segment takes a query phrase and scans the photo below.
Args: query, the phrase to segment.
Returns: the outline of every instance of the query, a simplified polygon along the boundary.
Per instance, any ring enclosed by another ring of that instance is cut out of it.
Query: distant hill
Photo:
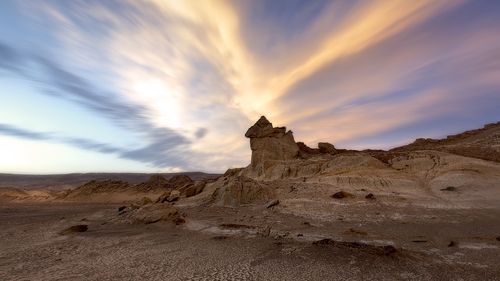
[[[0,187],[11,187],[27,189],[38,189],[38,188],[59,190],[58,189],[74,188],[84,184],[92,180],[116,180],[125,181],[131,184],[136,184],[147,181],[152,175],[161,175],[168,179],[176,175],[186,175],[195,180],[207,179],[219,177],[221,174],[209,174],[201,172],[187,172],[183,173],[75,173],[67,174],[45,175],[31,175],[9,174],[4,174],[0,173]]]
[[[451,135],[444,139],[429,139],[421,138],[410,144],[389,150],[392,152],[403,152],[423,150],[433,150],[445,152],[468,157],[477,158],[490,161],[500,162],[500,122],[488,124],[482,128],[468,131],[455,135]]]

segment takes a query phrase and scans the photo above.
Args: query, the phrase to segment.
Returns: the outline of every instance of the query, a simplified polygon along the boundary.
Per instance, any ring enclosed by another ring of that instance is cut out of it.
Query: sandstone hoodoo
[[[263,174],[266,168],[268,161],[281,161],[293,159],[297,157],[299,150],[291,131],[286,131],[286,127],[274,127],[263,115],[253,126],[249,128],[244,137],[250,138],[250,145],[252,152],[251,165],[252,169],[258,176]]]

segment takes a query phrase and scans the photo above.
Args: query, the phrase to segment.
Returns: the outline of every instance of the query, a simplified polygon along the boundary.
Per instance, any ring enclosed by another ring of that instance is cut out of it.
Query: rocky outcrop
[[[131,205],[121,210],[118,215],[117,220],[126,222],[131,223],[137,223],[148,224],[160,222],[166,222],[178,224],[177,222],[181,219],[184,220],[178,209],[170,204],[166,203],[151,203],[144,205],[140,206],[136,205]]]
[[[252,155],[250,167],[254,175],[259,176],[265,173],[266,168],[273,164],[273,162],[291,160],[296,158],[299,152],[299,148],[295,142],[292,131],[286,131],[286,127],[274,127],[263,115],[253,126],[249,128],[244,137],[250,138],[250,146],[252,151]]]
[[[135,186],[137,190],[145,191],[149,191],[161,189],[165,189],[172,188],[172,186],[167,179],[160,175],[152,175],[148,180],[148,181],[138,184]]]
[[[371,192],[377,192],[378,201],[386,200],[387,196],[400,194],[420,200],[434,200],[437,196],[450,197],[452,192],[439,191],[447,186],[457,186],[460,192],[452,193],[463,202],[472,202],[478,198],[489,203],[495,201],[477,194],[467,197],[464,187],[475,186],[469,191],[478,190],[490,194],[498,185],[498,164],[481,160],[455,155],[452,149],[462,149],[460,155],[470,152],[477,157],[489,151],[495,151],[499,148],[500,124],[489,125],[483,129],[450,137],[446,140],[420,140],[414,144],[388,151],[378,150],[366,150],[362,151],[338,149],[332,144],[324,142],[318,144],[318,148],[311,148],[301,142],[295,143],[292,133],[283,127],[274,127],[265,117],[261,117],[244,135],[250,139],[252,156],[250,165],[244,168],[231,169],[215,182],[207,185],[206,202],[227,206],[235,206],[247,204],[263,205],[268,202],[280,201],[280,209],[286,209],[289,204],[300,204],[294,201],[296,196],[304,196],[321,202],[333,194],[334,199],[349,198],[374,200],[375,196]],[[473,151],[473,147],[481,147],[481,154]],[[293,198],[286,202],[286,197]],[[496,155],[491,153],[491,159]],[[346,191],[336,193],[341,189]]]
[[[318,143],[318,148],[321,153],[333,154],[337,153],[337,152],[336,148],[332,144],[325,142],[322,142]]]
[[[179,188],[183,187],[187,185],[193,184],[194,182],[189,176],[185,175],[176,175],[169,179],[168,182],[171,185],[175,188]]]
[[[319,149],[315,148],[311,148],[304,143],[302,142],[297,142],[297,144],[299,148],[299,155],[303,158],[307,158],[313,155],[316,155],[320,153]]]
[[[194,196],[202,192],[207,183],[206,181],[200,181],[188,186],[184,191],[185,196],[188,197]]]
[[[136,190],[141,191],[161,191],[179,189],[184,189],[196,183],[188,176],[186,175],[176,175],[167,180],[163,176],[159,175],[152,175],[148,181],[138,184],[135,187]]]
[[[80,195],[90,195],[98,193],[114,192],[118,192],[125,191],[131,188],[131,186],[128,182],[113,180],[101,180],[103,181],[92,180],[74,190],[74,192],[70,193],[69,196],[70,197],[77,194]]]
[[[447,136],[447,138],[443,139],[417,138],[413,143],[389,150],[392,152],[405,152],[423,150],[433,150],[445,152],[463,156],[497,162],[500,162],[500,122],[488,124],[483,127],[484,128],[464,132],[459,134]]]
[[[218,205],[233,206],[237,206],[247,204],[263,204],[275,198],[275,189],[262,182],[257,181],[245,176],[235,176],[219,180],[220,186],[213,195],[213,198]]]

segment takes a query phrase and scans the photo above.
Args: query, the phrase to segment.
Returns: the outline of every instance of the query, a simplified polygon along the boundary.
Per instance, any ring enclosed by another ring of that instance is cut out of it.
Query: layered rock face
[[[236,206],[242,204],[261,204],[276,199],[285,204],[280,204],[280,208],[285,208],[287,202],[292,206],[299,203],[299,210],[305,207],[298,198],[302,198],[315,208],[331,199],[330,195],[343,190],[363,199],[369,192],[379,200],[396,197],[410,198],[416,202],[437,206],[445,205],[462,206],[486,205],[495,203],[496,198],[500,198],[500,165],[497,160],[500,131],[500,124],[489,125],[484,128],[449,137],[445,140],[420,141],[410,145],[388,151],[378,150],[369,150],[361,151],[338,149],[330,143],[319,143],[317,148],[311,148],[301,142],[296,143],[291,131],[287,131],[285,127],[274,127],[265,117],[261,117],[244,135],[250,139],[252,156],[250,165],[244,168],[230,169],[218,180],[205,189],[212,193],[210,200],[217,205]],[[454,187],[454,198],[442,192],[450,186]],[[318,202],[318,206],[310,202]]]
[[[263,115],[253,126],[249,128],[244,137],[250,138],[250,145],[252,152],[251,164],[250,165],[252,174],[259,176],[263,174],[268,167],[277,161],[283,161],[295,159],[298,155],[299,151],[299,147],[295,142],[293,135],[291,131],[286,131],[286,127],[274,127]]]

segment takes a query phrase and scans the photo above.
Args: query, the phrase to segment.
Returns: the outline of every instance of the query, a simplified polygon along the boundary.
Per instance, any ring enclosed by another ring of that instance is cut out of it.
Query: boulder
[[[187,187],[184,191],[185,196],[188,197],[194,196],[202,192],[206,184],[206,182],[204,181],[200,181]]]
[[[318,143],[318,148],[321,153],[330,154],[335,154],[337,152],[336,148],[332,144],[325,142],[322,142]]]
[[[170,194],[166,200],[168,202],[172,202],[176,201],[180,198],[181,194],[180,191],[176,190],[173,190]]]
[[[275,189],[261,182],[257,181],[245,176],[230,177],[225,181],[220,181],[221,186],[217,189],[213,195],[214,198],[218,204],[226,206],[238,206],[244,204],[264,204],[275,198]]]
[[[370,193],[366,195],[365,198],[367,199],[371,199],[372,200],[376,199],[374,195],[375,194]]]
[[[340,191],[335,193],[330,197],[337,199],[341,199],[351,197],[355,197],[352,194],[344,191]]]
[[[161,195],[158,198],[155,202],[156,203],[162,203],[167,202],[168,197],[169,198],[171,191],[167,191],[165,192]]]

